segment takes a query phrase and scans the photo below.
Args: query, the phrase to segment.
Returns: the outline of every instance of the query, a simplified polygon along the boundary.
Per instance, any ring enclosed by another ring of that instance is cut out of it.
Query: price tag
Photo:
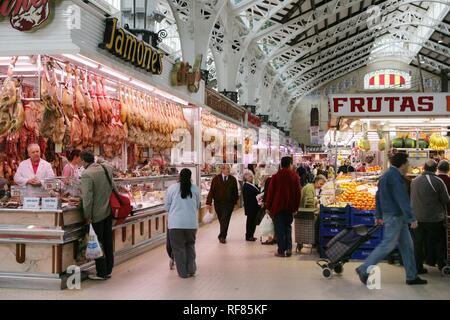
[[[24,203],[23,208],[26,209],[40,209],[40,198],[32,197],[25,197],[24,199]]]
[[[55,144],[55,153],[60,153],[62,152],[63,146],[62,144]]]
[[[42,198],[42,209],[49,210],[54,210],[58,209],[59,205],[59,199],[55,197],[48,197],[46,198]]]

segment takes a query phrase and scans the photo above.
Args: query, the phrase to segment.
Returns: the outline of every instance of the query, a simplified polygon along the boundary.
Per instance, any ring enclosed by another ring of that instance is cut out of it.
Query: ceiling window
[[[398,70],[385,69],[371,72],[365,75],[364,80],[364,89],[411,89],[411,76],[406,72]]]

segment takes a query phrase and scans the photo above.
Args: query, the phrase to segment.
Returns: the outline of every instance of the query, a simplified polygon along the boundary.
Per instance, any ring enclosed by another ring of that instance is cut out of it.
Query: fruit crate
[[[370,255],[373,250],[373,248],[369,249],[358,249],[352,254],[351,259],[356,260],[366,260],[369,255]]]
[[[319,236],[322,237],[333,237],[347,227],[344,225],[336,225],[334,226],[321,226],[319,232]]]
[[[320,208],[320,217],[323,218],[332,218],[345,219],[349,222],[351,206],[347,205],[347,206],[342,208],[332,207],[328,207],[321,205]]]
[[[376,211],[374,210],[363,210],[357,209],[352,207],[350,217],[350,221],[352,226],[360,224],[369,225],[374,225],[375,223],[375,219]]]

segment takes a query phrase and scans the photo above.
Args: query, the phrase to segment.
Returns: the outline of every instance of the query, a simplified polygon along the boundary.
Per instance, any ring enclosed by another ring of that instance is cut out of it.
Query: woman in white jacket
[[[40,158],[41,154],[40,148],[38,144],[30,144],[27,149],[29,157],[29,159],[25,160],[20,163],[14,178],[15,183],[20,186],[27,186],[27,196],[39,196],[43,191],[42,187],[45,179],[52,178],[55,176],[52,167],[50,163]]]

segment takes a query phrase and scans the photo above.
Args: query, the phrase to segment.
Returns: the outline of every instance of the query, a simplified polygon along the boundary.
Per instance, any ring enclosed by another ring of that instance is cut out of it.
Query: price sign
[[[24,199],[24,203],[23,208],[26,209],[40,209],[40,198],[32,197],[25,197]]]
[[[42,209],[49,210],[55,210],[59,208],[59,199],[55,197],[49,197],[45,198],[42,198]]]

